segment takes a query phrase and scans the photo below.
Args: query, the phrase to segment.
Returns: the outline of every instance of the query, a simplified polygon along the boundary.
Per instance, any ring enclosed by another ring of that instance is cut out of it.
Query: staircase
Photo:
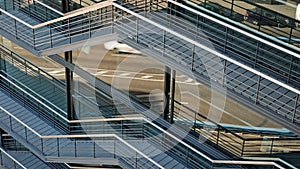
[[[210,163],[204,164],[205,160],[198,158],[204,155],[201,155],[192,161],[188,161],[188,163],[182,163],[182,155],[188,155],[187,158],[191,158],[191,155],[185,153],[187,145],[183,143],[181,149],[177,149],[176,146],[178,139],[174,142],[174,136],[166,133],[160,136],[161,129],[148,120],[149,125],[145,126],[146,133],[142,132],[147,135],[138,136],[137,139],[124,141],[122,138],[130,136],[132,132],[126,133],[123,132],[125,126],[128,125],[130,129],[132,124],[124,122],[119,131],[123,134],[119,136],[112,134],[99,134],[89,135],[88,139],[86,135],[61,135],[62,133],[57,131],[55,124],[47,122],[41,117],[37,116],[33,111],[29,111],[6,95],[2,91],[0,104],[4,106],[1,112],[1,127],[7,132],[15,138],[16,138],[32,151],[39,154],[39,156],[45,156],[42,158],[52,161],[57,161],[59,157],[60,162],[74,162],[74,160],[85,161],[87,157],[98,160],[105,159],[115,159],[117,154],[120,164],[126,166],[130,164],[137,168],[144,166],[157,168],[157,167],[161,168],[175,166],[179,168],[191,167],[192,168],[205,168],[210,165]],[[116,133],[116,130],[109,130],[100,123],[96,123],[92,122],[93,126],[97,124],[101,127],[98,128],[107,131],[103,133],[111,132]],[[143,137],[143,142],[139,141]],[[169,154],[168,149],[172,150]],[[135,162],[131,161],[135,158]],[[163,140],[162,145],[160,140]],[[157,135],[159,139],[155,138]],[[191,152],[194,157],[195,154]],[[156,126],[155,130],[152,129]],[[126,152],[128,152],[134,153],[132,154]],[[203,160],[201,162],[197,160]],[[10,114],[7,110],[11,112]]]

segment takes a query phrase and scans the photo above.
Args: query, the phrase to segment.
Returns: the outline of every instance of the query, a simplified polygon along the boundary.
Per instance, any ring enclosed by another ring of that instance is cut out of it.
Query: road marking
[[[154,76],[149,75],[145,75],[140,78],[147,79],[152,77]]]
[[[183,82],[188,83],[194,82],[193,81],[193,79],[189,78]]]

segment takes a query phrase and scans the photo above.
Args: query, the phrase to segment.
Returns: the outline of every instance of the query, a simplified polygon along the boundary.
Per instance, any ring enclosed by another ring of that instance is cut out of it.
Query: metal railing
[[[300,138],[298,138],[293,135],[288,135],[276,134],[276,130],[274,127],[274,132],[253,132],[249,131],[244,135],[245,131],[239,130],[238,128],[234,129],[234,128],[229,129],[209,119],[200,112],[194,110],[185,105],[184,105],[177,101],[175,101],[175,109],[174,113],[175,123],[179,123],[183,125],[191,126],[191,128],[196,134],[203,136],[209,140],[213,143],[218,147],[222,147],[233,154],[240,157],[260,155],[271,156],[282,153],[284,154],[287,153],[299,152]],[[220,111],[225,111],[223,110],[219,110],[218,107],[211,105],[211,106]],[[247,133],[249,134],[249,137],[247,137]]]
[[[111,3],[106,1],[107,2],[102,2],[90,7],[86,7],[84,10],[80,10],[72,14],[69,14],[59,18],[46,22],[33,26],[16,17],[2,9],[0,9],[3,19],[0,23],[2,29],[19,40],[39,51],[54,47],[73,43],[81,40],[85,40],[91,38],[92,33],[94,37],[104,35],[111,33],[110,29],[106,30],[112,25],[112,19]],[[98,30],[103,30],[102,35],[101,33],[93,34]]]
[[[40,150],[47,157],[61,157],[65,156],[72,157],[87,157],[96,158],[106,156],[104,157],[116,158],[115,154],[121,153],[118,157],[122,159],[122,153],[123,153],[129,153],[129,149],[135,152],[126,155],[125,161],[131,162],[133,156],[136,160],[137,163],[139,157],[145,158],[157,167],[164,168],[142,152],[131,145],[116,134],[98,134],[76,135],[56,135],[43,136],[38,133],[1,107],[1,114],[2,123],[8,125],[5,127],[11,126],[9,130],[14,130],[14,128],[19,127],[19,131],[18,134],[25,138],[27,143],[31,144]],[[217,168],[220,166],[224,167],[225,166],[229,167],[238,166],[271,166],[277,168],[284,168],[274,162],[254,161],[219,160],[213,160],[186,143],[154,124],[153,122],[143,119],[147,124],[145,131],[145,138],[150,137],[152,143],[154,144],[158,144],[168,150],[168,148],[175,147],[174,152],[177,155],[181,155],[181,159],[186,159],[186,166],[193,166],[197,165],[201,168],[209,166],[213,168]],[[103,153],[99,154],[103,149],[113,153]],[[139,164],[142,168],[145,164],[144,160],[141,161],[143,165]],[[126,152],[124,151],[124,146],[129,148]],[[78,146],[84,141],[85,146]],[[156,136],[152,140],[152,136]],[[147,168],[150,166],[144,166]],[[120,153],[119,150],[122,150]],[[139,118],[135,120],[141,119]]]
[[[127,139],[129,135],[130,138],[144,138],[150,137],[150,135],[154,136],[158,133],[153,131],[157,131],[162,132],[166,134],[164,138],[163,138],[165,146],[170,146],[172,141],[174,146],[177,141],[181,141],[167,132],[166,132],[150,121],[143,118],[123,118],[126,122],[120,123],[121,118],[117,118],[115,119],[108,119],[88,120],[69,121],[67,122],[74,124],[70,126],[81,126],[79,131],[78,127],[74,127],[79,133],[83,131],[89,132],[104,133],[116,133],[123,138],[126,137]],[[45,144],[42,139],[38,145],[35,139],[31,140],[27,138],[33,138],[29,135],[33,133],[38,136],[41,135],[36,132],[30,128],[21,129],[23,138],[26,138],[26,142],[35,142],[31,143],[36,147],[39,147],[42,151],[45,149],[50,147],[49,151],[52,150],[58,145],[67,141],[61,138],[61,142],[57,138],[57,142],[53,145],[54,147],[47,145],[47,147],[43,147]],[[9,117],[1,116],[3,123],[8,125],[11,130],[16,129],[20,129],[19,127],[15,126],[17,122],[21,123],[24,127],[25,124],[16,118],[12,115],[11,113]],[[142,120],[154,127],[144,127],[143,123],[137,123],[136,124],[137,120]],[[184,145],[188,147],[188,152],[191,152],[191,150],[195,150],[192,147],[185,143],[180,142]],[[59,153],[64,150],[57,149],[57,156],[63,155]],[[77,153],[78,148],[76,148],[73,155],[75,156],[79,155]],[[137,132],[140,128],[144,130],[140,132]],[[127,123],[134,120],[136,123]],[[178,151],[177,153],[181,154],[183,151]],[[53,155],[53,152],[48,154]],[[7,110],[3,112],[8,113]],[[110,123],[114,121],[116,123]],[[146,135],[145,131],[148,131]],[[129,130],[124,130],[126,128]],[[77,144],[75,140],[75,145]],[[192,163],[195,163],[193,160]],[[108,123],[106,124],[102,122]],[[203,155],[202,153],[199,154]],[[171,138],[171,140],[168,139]],[[71,151],[66,151],[69,152]],[[47,152],[42,152],[45,153]],[[197,163],[198,164],[199,160]]]
[[[6,168],[19,168],[26,169],[26,167],[24,166],[19,162],[15,159],[8,153],[3,149],[0,146],[0,166],[2,166]]]
[[[210,55],[206,55],[200,57],[209,59],[211,65],[220,65],[220,67],[210,67],[212,72],[220,72],[221,79],[211,79],[225,86],[229,89],[245,97],[253,103],[269,109],[270,111],[283,116],[288,121],[296,124],[300,124],[299,113],[299,97],[300,91],[255,69],[224,55],[219,52],[208,47],[171,29],[161,25],[123,6],[113,2],[113,5],[121,11],[114,14],[117,18],[114,27],[115,32],[120,32],[130,37],[126,40],[140,44],[141,49],[145,48],[155,51],[167,59],[172,60],[180,60],[181,64],[198,74],[201,77],[210,78],[204,68],[203,70],[204,65],[199,61],[195,61],[193,55],[187,55],[193,51],[205,52]],[[179,51],[171,45],[166,45],[165,42],[172,43],[177,46],[181,46],[186,52]],[[236,78],[229,74],[233,72],[238,74]],[[186,70],[179,70],[182,72],[186,72]],[[218,58],[220,59],[212,59],[212,57]],[[239,69],[238,73],[236,69]]]
[[[300,22],[289,16],[279,13],[284,11],[276,11],[269,6],[264,7],[263,5],[255,3],[254,2],[245,0],[241,1],[229,0],[225,0],[221,2],[209,2],[206,0],[190,0],[189,2],[195,3],[195,6],[201,7],[205,7],[206,9],[223,16],[231,18],[233,20],[257,30],[278,39],[286,43],[289,43],[299,47],[300,42],[299,36],[300,30],[297,26]],[[289,6],[284,6],[291,10],[296,10],[296,5],[289,4]],[[283,7],[283,4],[280,5]]]
[[[42,22],[44,22],[63,16],[63,13],[60,12],[41,2],[36,0],[29,1],[27,0],[17,0],[19,1],[11,0],[5,0],[1,2],[0,3],[0,8],[4,10],[13,14],[15,14],[18,12],[16,11],[21,11],[38,20]]]

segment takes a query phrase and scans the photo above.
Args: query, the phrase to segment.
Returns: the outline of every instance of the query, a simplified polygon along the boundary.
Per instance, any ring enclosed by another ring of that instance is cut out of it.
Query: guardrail
[[[79,153],[87,152],[82,149],[82,147],[76,147],[81,143],[79,142],[85,141],[84,137],[93,140],[90,145],[93,150],[89,157],[96,158],[97,156],[96,152],[102,150],[98,149],[97,151],[97,145],[101,145],[101,141],[108,141],[105,143],[110,143],[109,145],[113,146],[115,144],[121,144],[121,146],[126,146],[138,153],[139,157],[143,157],[162,169],[163,167],[158,164],[149,157],[148,157],[142,152],[131,145],[119,136],[115,134],[98,134],[76,135],[55,135],[43,136],[38,133],[28,126],[19,120],[0,106],[2,116],[0,118],[8,120],[3,121],[3,123],[6,121],[8,126],[15,126],[19,124],[23,126],[24,128],[23,138],[27,139],[26,141],[38,148],[47,156],[49,155],[53,157],[55,156],[62,157],[64,156],[64,152],[68,152],[75,157],[79,157],[83,155]],[[167,150],[168,148],[175,147],[174,151],[175,155],[182,156],[182,159],[187,160],[186,166],[193,166],[198,165],[202,166],[206,165],[212,167],[212,168],[216,167],[245,166],[272,166],[278,168],[284,168],[274,162],[259,161],[227,160],[213,160],[207,156],[166,131],[162,129],[152,122],[144,118],[132,118],[129,120],[141,120],[141,119],[147,123],[145,127],[146,131],[144,139],[150,139],[149,141],[153,142],[153,144],[159,144]],[[111,157],[116,157],[113,155],[117,154],[115,147],[110,147],[112,154],[107,155]],[[32,138],[32,134],[38,137],[40,141],[35,141],[26,138]],[[49,150],[54,150],[55,153],[49,154]],[[109,121],[115,121],[112,119],[105,119]],[[73,145],[71,146],[63,143],[69,143]],[[121,119],[120,118],[114,119],[118,121]],[[154,136],[154,140],[150,138]],[[72,143],[69,142],[73,139]],[[127,118],[121,118],[123,120]],[[87,120],[90,122],[93,120]],[[112,143],[111,140],[115,140]]]
[[[75,14],[69,14],[56,19],[33,26],[16,17],[2,9],[0,9],[3,19],[0,23],[2,29],[4,29],[9,34],[15,37],[19,40],[39,51],[57,46],[60,46],[66,44],[70,44],[81,40],[85,40],[91,38],[92,34],[96,36],[101,36],[102,34],[93,34],[97,30],[104,30],[103,34],[106,34],[110,33],[110,29],[106,30],[112,25],[111,14],[111,3],[107,1],[96,4],[96,5],[88,7],[82,10],[78,10]]]
[[[291,39],[297,38],[300,30],[297,26],[300,22],[284,14],[279,13],[285,11],[276,11],[276,9],[272,9],[272,7],[275,7],[280,4],[269,6],[264,6],[263,4],[259,4],[252,1],[245,0],[241,1],[232,0],[225,0],[221,2],[213,1],[215,2],[210,2],[206,0],[190,0],[188,1],[183,1],[183,5],[187,2],[193,2],[194,6],[198,7],[200,11],[206,12],[213,16],[220,18],[229,18],[236,22],[235,24],[245,25],[252,29],[257,30],[277,39],[278,40],[282,40],[283,42],[292,44],[299,47],[299,43],[295,42]],[[285,2],[281,1],[280,8],[286,8],[289,10],[296,10],[296,5],[288,4],[290,2]],[[277,37],[284,37],[288,40],[283,40]],[[206,10],[200,9],[205,8]]]
[[[0,166],[2,166],[6,168],[18,168],[27,169],[26,167],[19,162],[3,149],[0,146]]]
[[[188,65],[189,68],[202,78],[212,78],[208,76],[206,71],[200,63],[195,65],[193,54],[192,56],[180,51],[176,51],[173,46],[166,46],[165,41],[181,46],[184,50],[189,51],[199,50],[210,54],[207,59],[213,57],[217,57],[223,61],[222,66],[218,61],[218,59],[211,59],[209,63],[211,65],[219,65],[223,68],[210,66],[211,72],[220,72],[222,77],[217,79],[215,78],[212,80],[240,95],[245,99],[250,102],[260,106],[277,115],[283,115],[283,118],[292,123],[299,124],[299,111],[298,107],[299,103],[299,97],[300,91],[297,89],[257,70],[231,58],[192,39],[177,32],[172,29],[168,28],[157,23],[140,14],[117,3],[112,2],[114,6],[124,12],[121,14],[115,14],[120,20],[116,21],[114,28],[116,32],[120,32],[128,36],[131,43],[136,42],[142,46],[150,49],[160,54],[163,54],[164,59],[174,60],[175,53],[178,60],[182,59],[178,56],[184,57],[181,62],[184,66]],[[241,79],[228,76],[229,72],[240,73],[237,75],[242,77]],[[233,67],[238,67],[241,72],[246,72],[252,76],[237,72]],[[275,98],[273,94],[282,96]],[[187,72],[186,70],[180,69],[181,72]],[[152,26],[151,27],[147,27],[146,23]],[[272,93],[268,93],[269,90],[273,91]],[[271,84],[276,87],[271,87]],[[245,83],[246,80],[249,83]]]
[[[208,139],[218,147],[223,148],[239,157],[243,157],[259,155],[272,156],[281,153],[286,153],[299,152],[300,142],[300,138],[292,136],[276,134],[272,134],[272,132],[261,132],[254,133],[249,137],[243,136],[244,131],[237,129],[232,128],[228,129],[217,123],[209,119],[200,112],[198,112],[184,105],[177,101],[175,101],[175,109],[174,113],[175,123],[179,123],[185,125],[191,126],[195,134],[203,136]],[[189,120],[187,120],[187,115],[189,115]],[[247,133],[251,135],[251,132]],[[217,107],[214,108],[218,109]]]

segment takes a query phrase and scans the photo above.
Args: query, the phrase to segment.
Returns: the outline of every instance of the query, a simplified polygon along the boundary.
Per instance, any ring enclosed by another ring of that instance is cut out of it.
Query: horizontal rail
[[[27,128],[39,137],[41,138],[42,136],[33,129],[28,126],[20,120],[5,109],[1,106],[0,105],[0,109],[13,118],[21,124]]]
[[[115,134],[94,134],[74,135],[46,135],[42,136],[33,129],[28,126],[14,116],[6,110],[4,108],[0,107],[0,109],[12,117],[35,134],[40,138],[44,139],[59,138],[83,138],[90,137],[88,138],[107,137],[112,137],[116,138],[121,141],[128,146],[156,165],[161,166],[131,145],[124,140],[119,137]],[[143,118],[141,119],[145,120],[148,123],[152,125],[154,127],[158,129],[162,132],[168,135],[191,150],[195,152],[199,155],[210,161],[211,163],[220,164],[235,164],[239,165],[248,164],[267,165],[271,165],[275,166],[279,168],[284,168],[274,162],[254,161],[245,161],[225,160],[214,160],[200,152],[181,140],[162,129],[147,119]],[[114,118],[118,121],[119,121],[119,118]],[[140,119],[142,118],[138,118],[136,119]],[[97,121],[96,118],[95,121]]]
[[[270,81],[298,94],[300,94],[300,90],[298,90],[288,85],[258,71],[235,60],[228,57],[216,51],[189,38],[184,36],[177,32],[163,26],[155,22],[128,9],[118,4],[113,2],[112,4],[116,7],[136,17],[153,25],[159,28],[176,36],[201,48],[221,58],[230,62],[247,70]],[[300,55],[298,54],[295,55],[299,55],[299,57],[300,59]]]
[[[246,161],[240,160],[242,161],[232,160],[214,160],[214,164],[228,164],[243,165],[269,165],[274,166],[280,169],[286,169],[275,162],[263,161]]]
[[[62,12],[58,11],[55,9],[37,0],[33,0],[33,3],[35,3],[35,2],[45,7],[46,8],[51,10],[52,11],[53,11],[58,14],[62,16],[64,15]]]
[[[69,122],[69,120],[58,113],[51,108],[49,106],[42,102],[38,99],[37,99],[29,93],[23,89],[12,82],[8,79],[2,75],[0,75],[0,77],[4,79],[14,86],[18,89],[20,90],[31,97],[33,99],[44,106],[55,114],[57,115],[62,119],[67,122]]]
[[[100,8],[106,7],[111,5],[111,1],[105,1],[88,7],[82,8],[84,9],[79,9],[72,12],[68,13],[65,15],[59,18],[54,19],[43,23],[38,24],[34,26],[31,26],[32,29],[34,29],[49,25],[54,23],[68,19],[76,16],[84,14],[88,12],[96,10]]]
[[[200,12],[196,10],[181,4],[181,3],[176,2],[172,0],[167,0],[167,1],[172,3],[183,8],[192,12],[196,14],[204,17],[217,23],[229,28],[254,39],[262,42],[271,46],[284,52],[294,56],[298,58],[300,58],[300,54],[294,52],[286,49],[278,45],[274,44],[271,42],[262,38],[258,37],[257,36],[245,31],[238,28],[232,25],[226,23],[215,18]],[[282,44],[283,45],[287,46],[287,44],[283,42],[278,40],[278,42]],[[249,29],[245,26],[242,27],[244,27],[247,29]],[[267,37],[265,38],[270,38],[271,40],[271,37]],[[209,11],[210,10],[204,9],[205,10]],[[233,24],[233,21],[229,21],[232,22]],[[298,48],[293,47],[296,49]],[[273,37],[272,40],[274,40]],[[291,47],[290,45],[289,47]]]
[[[7,15],[17,21],[32,29],[33,29],[33,26],[29,24],[18,18],[4,10],[0,8],[0,12],[5,13],[3,14]]]
[[[118,117],[114,118],[107,118],[93,119],[77,120],[71,120],[70,123],[81,123],[96,122],[102,122],[117,121],[132,120],[143,120],[146,118],[142,117]]]
[[[28,169],[24,166],[9,154],[3,149],[0,147],[0,151],[5,154],[5,155],[11,159],[22,168],[24,169]]]
[[[298,169],[298,168],[294,166],[279,158],[265,157],[241,157],[244,159],[253,160],[257,160],[255,161],[259,160],[270,161],[270,160],[274,161],[278,161],[284,164],[293,169]]]

